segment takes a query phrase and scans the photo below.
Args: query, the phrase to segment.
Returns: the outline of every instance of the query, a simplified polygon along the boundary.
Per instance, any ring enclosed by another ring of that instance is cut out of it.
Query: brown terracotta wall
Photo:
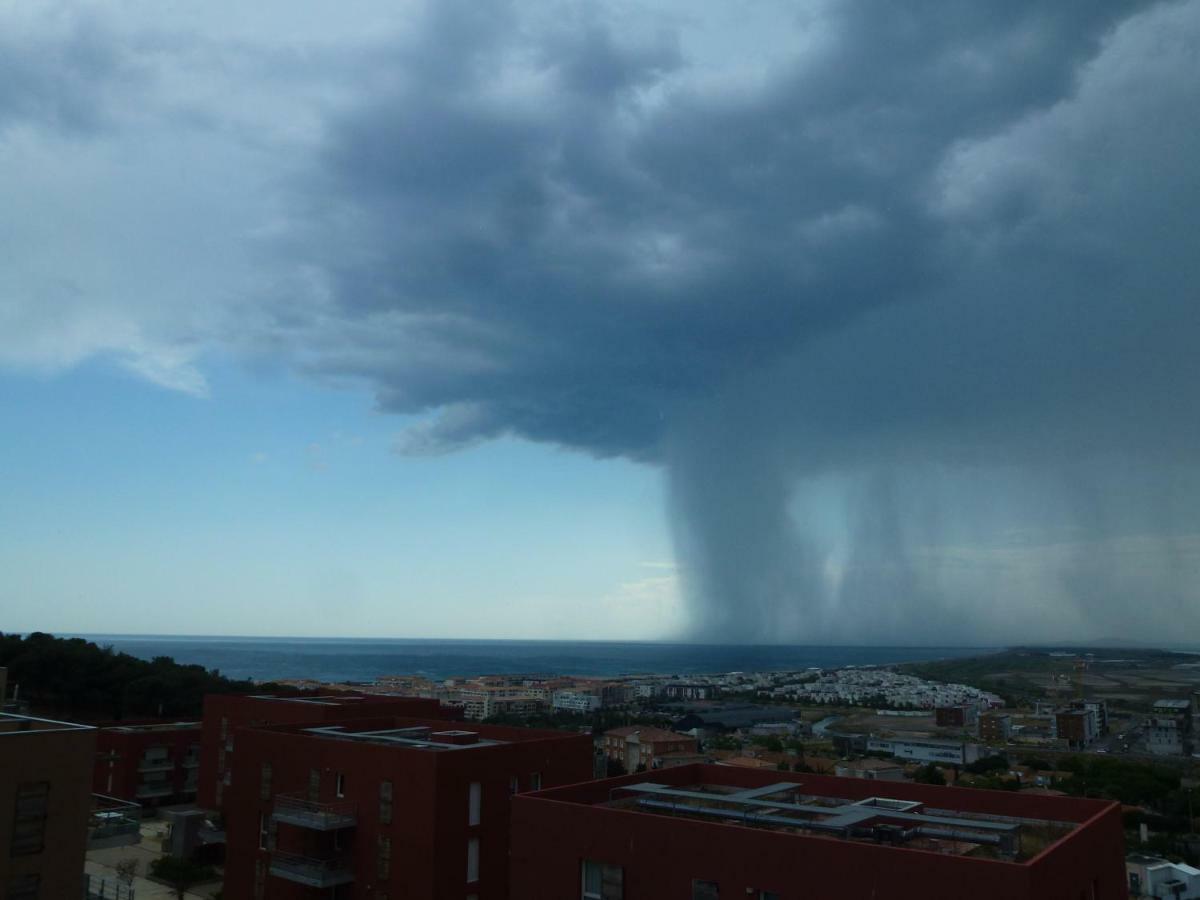
[[[93,729],[74,729],[62,731],[39,731],[16,733],[0,733],[0,898],[14,876],[37,873],[41,878],[41,896],[47,898],[74,898],[79,896],[82,878],[88,817],[91,809],[91,785],[96,736]],[[48,810],[43,853],[24,856],[10,856],[16,792],[21,783],[49,781]]]

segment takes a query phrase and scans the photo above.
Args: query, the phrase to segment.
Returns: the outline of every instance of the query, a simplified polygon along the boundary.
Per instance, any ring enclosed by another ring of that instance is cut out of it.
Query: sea
[[[604,677],[638,674],[688,674],[781,671],[889,664],[978,655],[998,648],[950,647],[727,645],[684,643],[598,641],[214,637],[150,635],[75,635],[146,660],[165,655],[182,664],[198,664],[230,678],[257,680],[311,679],[327,682],[370,682],[385,675],[420,675],[433,680],[489,674],[553,674]]]

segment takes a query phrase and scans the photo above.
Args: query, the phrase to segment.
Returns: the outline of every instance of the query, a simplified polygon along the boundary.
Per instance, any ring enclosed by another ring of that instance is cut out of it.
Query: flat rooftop
[[[186,722],[154,723],[108,726],[103,727],[105,731],[124,733],[143,733],[164,732],[184,730],[197,730],[202,727],[202,723],[197,721],[188,721]]]
[[[1114,804],[1070,798],[1023,797],[1008,793],[800,774],[789,780],[780,780],[781,773],[706,765],[692,765],[540,792],[531,799],[559,801],[640,814],[704,821],[718,826],[747,827],[814,838],[887,845],[902,850],[917,850],[1014,863],[1029,861],[1110,809]]]
[[[315,696],[295,696],[268,694],[249,695],[247,699],[261,700],[325,706],[333,706],[346,705],[365,701],[370,702],[378,699],[377,695],[362,695],[350,693]]]
[[[463,751],[505,744],[510,742],[485,737],[474,731],[455,729],[437,731],[427,726],[415,726],[388,728],[373,730],[354,730],[342,724],[304,728],[303,733],[315,736],[364,743],[370,743],[416,750],[439,752]]]
[[[0,713],[0,736],[39,733],[95,730],[91,726],[40,718]]]

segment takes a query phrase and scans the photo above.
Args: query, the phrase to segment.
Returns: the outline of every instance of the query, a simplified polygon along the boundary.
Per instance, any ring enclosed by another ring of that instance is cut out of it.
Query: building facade
[[[577,785],[515,798],[513,805],[512,896],[527,900],[783,900],[815,898],[912,900],[1114,900],[1125,897],[1124,842],[1119,804],[1062,797],[1024,797],[1017,793],[882,782],[714,766],[694,766]]]
[[[963,765],[975,762],[980,756],[979,745],[955,741],[886,739],[871,737],[866,742],[866,752],[887,754],[899,759],[927,763],[936,763],[952,765]]]
[[[576,690],[560,690],[554,692],[552,698],[552,708],[556,711],[586,714],[601,709],[604,704],[602,697],[595,693]]]
[[[957,704],[949,706],[940,706],[935,709],[935,723],[937,727],[971,730],[975,730],[978,723],[979,712],[977,706],[973,704]]]
[[[0,896],[6,900],[55,900],[80,897],[92,799],[91,784],[96,738],[94,727],[34,718],[0,714]]]
[[[398,715],[452,718],[436,699],[343,693],[321,695],[314,692],[291,695],[209,695],[205,697],[202,727],[197,804],[206,809],[221,810],[224,805],[224,792],[231,785],[235,734],[238,729],[249,726],[330,722],[351,718]]]
[[[94,793],[137,803],[144,807],[194,801],[197,795],[202,727],[200,722],[176,722],[172,723],[136,724],[100,728],[97,734],[97,750],[92,786]]]
[[[362,898],[366,900],[501,900],[508,897],[510,802],[516,793],[588,780],[592,774],[592,741],[587,735],[433,720],[392,717],[325,724],[241,729],[226,806],[227,850],[224,893],[226,900],[299,900],[303,898]]]
[[[647,769],[655,768],[655,759],[682,753],[693,754],[698,753],[698,743],[696,739],[688,735],[648,726],[625,726],[605,731],[603,744],[607,758],[621,764],[627,772],[634,772],[640,767]]]
[[[981,714],[979,722],[979,737],[984,743],[993,744],[1005,743],[1012,737],[1012,718],[1009,714],[994,712]]]

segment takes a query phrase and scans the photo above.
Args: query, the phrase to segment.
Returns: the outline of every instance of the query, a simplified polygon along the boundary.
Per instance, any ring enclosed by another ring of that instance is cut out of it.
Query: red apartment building
[[[224,793],[230,784],[236,730],[249,726],[332,722],[348,719],[384,716],[407,716],[452,718],[435,699],[342,693],[323,695],[312,693],[291,695],[209,695],[205,697],[201,741],[197,804],[205,809],[223,809]]]
[[[362,900],[498,900],[509,896],[509,834],[511,798],[517,793],[584,781],[592,775],[592,741],[587,735],[424,719],[390,718],[240,729],[226,801],[227,848],[224,891],[225,900],[298,900],[317,897]]]
[[[0,713],[0,898],[7,900],[54,900],[80,897],[92,799],[90,771],[95,753],[95,728],[76,724]]]
[[[521,900],[798,900],[812,898],[915,900],[1124,900],[1124,841],[1119,804],[1103,801],[809,775],[705,765],[695,765],[570,786],[514,798],[512,822],[512,896]]]
[[[175,723],[133,724],[101,728],[97,733],[97,751],[93,774],[93,791],[98,794],[134,802],[144,806],[193,801],[196,797],[200,759],[201,722],[173,722]]]

